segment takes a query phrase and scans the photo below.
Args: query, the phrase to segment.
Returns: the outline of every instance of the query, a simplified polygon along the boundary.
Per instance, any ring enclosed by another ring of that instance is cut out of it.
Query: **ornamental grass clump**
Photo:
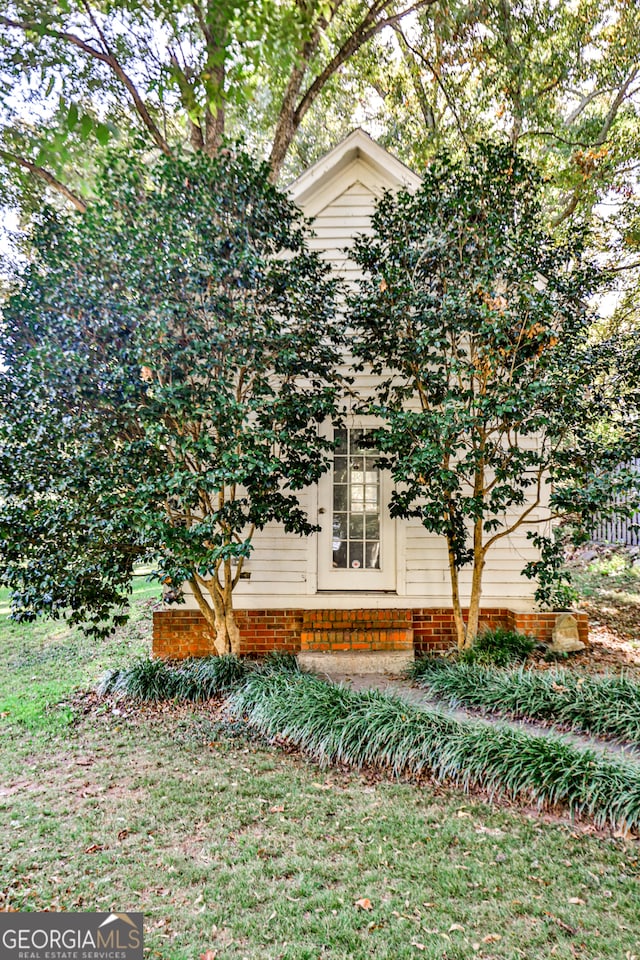
[[[474,721],[460,721],[409,704],[398,697],[375,691],[355,691],[326,683],[310,675],[274,672],[250,674],[230,699],[232,712],[243,716],[263,735],[284,737],[322,764],[345,763],[358,767],[368,765],[392,771],[396,775],[415,775],[428,772],[440,780],[447,780],[466,789],[478,786],[493,795],[531,800],[539,804],[561,804],[575,814],[588,815],[599,824],[624,825],[629,828],[640,827],[640,765],[607,757],[591,750],[579,748],[555,736],[534,736],[525,732]]]
[[[640,684],[623,674],[595,676],[559,669],[542,672],[523,669],[509,671],[484,668],[480,665],[425,658],[416,662],[411,671],[412,678],[434,696],[453,706],[473,707],[518,718],[536,720],[564,726],[576,731],[640,745]]]
[[[143,659],[126,669],[109,671],[101,680],[98,687],[99,694],[120,694],[140,700],[154,701],[176,699],[187,701],[199,701],[230,692],[242,683],[252,666],[232,655],[185,660],[178,666],[168,664],[163,660]]]

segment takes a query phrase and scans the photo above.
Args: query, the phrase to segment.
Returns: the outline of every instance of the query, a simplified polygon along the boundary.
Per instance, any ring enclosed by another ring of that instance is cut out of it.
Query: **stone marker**
[[[552,634],[552,642],[548,649],[552,653],[565,653],[576,652],[584,650],[586,646],[579,638],[577,619],[569,613],[561,613],[557,618]]]

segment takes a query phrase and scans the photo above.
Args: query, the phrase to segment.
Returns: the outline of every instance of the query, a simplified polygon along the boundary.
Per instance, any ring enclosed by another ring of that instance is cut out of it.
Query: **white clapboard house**
[[[255,534],[253,553],[246,563],[246,577],[240,581],[233,595],[245,653],[262,654],[272,649],[301,652],[306,663],[318,665],[338,655],[348,670],[362,656],[385,667],[396,665],[415,651],[450,647],[454,638],[447,559],[444,539],[428,533],[417,520],[391,520],[387,509],[392,485],[389,475],[374,468],[375,456],[359,448],[360,432],[370,424],[354,416],[339,434],[333,469],[299,497],[311,521],[321,524],[322,532],[307,538],[288,534],[276,523]],[[355,235],[368,231],[377,198],[385,191],[419,187],[420,177],[358,129],[304,173],[289,188],[292,197],[306,216],[313,218],[314,237],[309,241],[346,280],[355,278],[357,269],[346,250]],[[520,574],[526,562],[537,557],[523,527],[489,551],[484,577],[482,621],[491,625],[502,624],[544,637],[549,637],[556,615],[536,611],[533,596],[535,584]],[[180,657],[210,653],[213,647],[193,597],[184,605],[169,607],[155,615],[154,650],[158,656]],[[363,374],[355,384],[363,392],[372,384]],[[586,632],[586,617],[579,615],[581,635]]]

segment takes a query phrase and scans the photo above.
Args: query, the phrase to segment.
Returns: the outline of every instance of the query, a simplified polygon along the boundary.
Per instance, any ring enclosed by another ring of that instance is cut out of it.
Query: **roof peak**
[[[302,206],[306,206],[311,198],[333,180],[338,178],[354,161],[360,160],[378,174],[382,188],[397,189],[404,186],[410,189],[417,189],[422,179],[406,165],[378,143],[363,128],[359,127],[352,131],[341,141],[313,164],[288,186],[288,191],[295,202]]]

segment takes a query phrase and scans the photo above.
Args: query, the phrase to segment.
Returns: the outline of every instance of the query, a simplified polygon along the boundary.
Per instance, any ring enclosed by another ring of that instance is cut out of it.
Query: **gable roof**
[[[376,142],[363,129],[357,128],[334,148],[322,157],[288,186],[289,194],[308,216],[314,216],[343,189],[346,182],[361,181],[379,196],[387,189],[395,191],[402,187],[412,190],[417,189],[421,182],[420,177]]]

